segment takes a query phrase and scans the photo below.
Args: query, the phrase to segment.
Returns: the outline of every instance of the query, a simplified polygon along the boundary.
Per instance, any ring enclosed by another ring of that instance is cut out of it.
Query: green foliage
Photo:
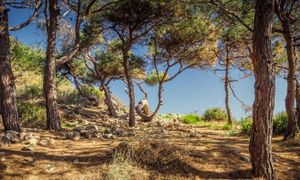
[[[45,107],[36,103],[24,102],[21,103],[17,105],[18,111],[20,118],[20,122],[22,126],[35,127],[44,127],[46,123],[46,111]]]
[[[168,75],[167,75],[164,77],[164,72],[159,72],[157,76],[157,73],[154,71],[153,71],[148,75],[147,76],[145,80],[145,83],[150,86],[155,86],[160,81],[164,78],[164,80],[168,79]]]
[[[240,122],[241,128],[241,132],[246,134],[250,135],[252,126],[252,118],[250,117],[245,117],[247,118],[242,118]]]
[[[84,100],[84,99],[80,94],[77,89],[76,89],[69,84],[69,83],[66,82],[59,86],[58,91],[58,99],[60,103],[69,104],[82,104]],[[98,88],[86,85],[83,85],[81,90],[87,95],[91,96],[95,96],[99,98],[100,102],[102,101],[103,103],[104,99],[104,94]]]
[[[279,135],[277,134],[282,134],[286,131],[288,124],[288,117],[286,112],[281,112],[279,113],[274,116],[273,117],[273,134]]]
[[[182,118],[182,122],[186,124],[195,124],[199,122],[203,121],[203,119],[200,115],[194,114],[186,114],[188,115],[184,115]]]
[[[27,46],[17,41],[13,40],[11,40],[11,51],[13,64],[15,69],[22,70],[26,70],[37,71],[42,72],[44,63],[45,56],[45,52],[43,50],[39,49],[35,49]]]
[[[223,121],[227,119],[227,115],[225,111],[223,109],[215,107],[216,108],[211,108],[206,110],[203,116],[203,119],[206,121]]]
[[[25,98],[26,99],[30,99],[39,98],[43,97],[43,91],[41,85],[35,84],[30,84],[32,85],[25,86],[17,95],[17,97]]]
[[[223,130],[231,130],[232,129],[232,125],[228,124],[226,124],[223,126]]]

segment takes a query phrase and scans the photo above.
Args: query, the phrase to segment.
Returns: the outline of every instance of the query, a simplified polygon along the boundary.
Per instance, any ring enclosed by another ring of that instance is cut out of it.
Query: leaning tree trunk
[[[252,58],[255,77],[255,100],[253,106],[253,123],[249,148],[251,157],[252,169],[252,174],[254,178],[275,179],[275,174],[272,156],[272,117],[274,108],[275,84],[274,65],[272,57],[271,39],[274,9],[275,0],[264,0],[266,1],[256,0],[255,15],[253,38],[253,53]]]
[[[108,109],[110,116],[117,118],[118,116],[113,103],[111,94],[107,86],[106,86],[104,81],[101,81],[101,88],[103,89],[105,97],[105,102],[108,108]]]
[[[296,111],[297,117],[296,115],[298,122],[298,130],[300,127],[300,85],[297,79],[296,80],[296,88],[297,86],[296,95]]]
[[[13,130],[11,131],[21,131],[18,122],[18,116],[16,102],[16,94],[14,78],[11,64],[10,53],[10,43],[8,25],[8,11],[5,7],[3,1],[0,1],[0,102],[2,117],[5,131]]]
[[[129,58],[128,51],[129,53],[129,48],[125,48],[127,49],[123,50],[123,63],[124,71],[127,83],[128,89],[128,94],[130,103],[129,108],[129,126],[135,126],[136,122],[135,115],[135,102],[134,87],[132,78],[130,73]]]
[[[284,139],[294,139],[296,135],[297,129],[297,119],[295,113],[295,109],[294,104],[295,106],[296,88],[296,69],[297,65],[295,55],[295,51],[293,45],[293,39],[292,34],[290,28],[290,24],[288,20],[286,20],[282,22],[282,24],[284,32],[284,36],[286,43],[287,54],[288,64],[287,88],[287,94],[285,102],[287,114],[288,116],[288,125],[286,133],[284,135]]]
[[[56,131],[61,130],[57,100],[56,89],[56,67],[55,48],[56,40],[57,22],[58,24],[57,18],[59,14],[58,1],[56,0],[52,0],[54,1],[49,1],[49,10],[50,18],[49,23],[47,26],[47,34],[48,36],[47,45],[46,60],[44,78],[44,93],[46,101],[47,119],[47,129]]]
[[[228,122],[228,124],[232,125],[232,119],[230,107],[230,97],[229,84],[230,86],[229,77],[229,72],[230,60],[228,56],[228,50],[227,53],[225,69],[225,78],[224,80],[225,84],[224,82],[225,88],[225,102],[227,114]]]

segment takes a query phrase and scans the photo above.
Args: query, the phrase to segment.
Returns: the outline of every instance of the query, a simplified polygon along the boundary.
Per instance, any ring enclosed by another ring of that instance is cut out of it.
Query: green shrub
[[[230,124],[226,124],[223,126],[223,130],[231,130],[232,129],[232,125]]]
[[[42,106],[37,104],[27,102],[23,102],[17,105],[18,111],[20,118],[20,122],[22,126],[33,127],[44,127],[46,123],[46,111],[45,107]]]
[[[273,115],[273,134],[277,134],[276,135],[285,133],[286,130],[288,125],[288,117],[286,112],[279,112],[281,113],[277,113],[274,117]]]
[[[202,117],[196,114],[186,114],[188,115],[184,115],[182,118],[182,122],[186,124],[195,124],[203,120]]]
[[[219,108],[215,107],[217,108],[211,108],[206,110],[203,116],[203,119],[206,121],[222,121],[227,119],[227,115],[225,111],[223,109]]]
[[[240,122],[241,126],[241,132],[246,134],[250,135],[252,126],[252,118],[250,117],[245,117],[247,118],[242,118]]]
[[[25,86],[23,90],[19,92],[17,96],[21,98],[31,99],[35,98],[39,98],[43,96],[43,93],[41,85],[33,84],[32,85],[26,86]]]

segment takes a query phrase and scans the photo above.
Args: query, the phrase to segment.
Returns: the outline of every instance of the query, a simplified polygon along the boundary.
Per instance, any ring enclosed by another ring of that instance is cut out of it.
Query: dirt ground
[[[149,141],[160,141],[171,146],[188,152],[188,159],[182,159],[177,163],[183,166],[174,172],[166,170],[165,166],[160,168],[144,166],[140,167],[149,173],[148,179],[251,179],[250,173],[251,167],[248,150],[249,138],[245,136],[237,135],[232,135],[227,131],[215,130],[211,130],[205,127],[170,123],[163,124],[155,122],[150,123],[138,123],[137,127],[133,128],[127,127],[127,121],[111,120],[109,121],[102,117],[85,117],[85,122],[96,124],[100,127],[117,126],[129,129],[134,132],[135,136],[127,137],[117,137],[113,139],[98,138],[74,140],[68,140],[60,133],[52,133],[42,130],[27,129],[26,131],[38,136],[53,139],[53,143],[46,147],[38,145],[34,146],[31,152],[22,150],[25,145],[21,143],[13,144],[6,147],[0,147],[0,179],[11,179],[15,180],[20,179],[107,179],[107,172],[112,162],[112,154],[113,150],[119,143],[124,142],[134,143],[140,141],[141,137]],[[281,137],[275,137],[273,140],[273,155],[277,179],[300,179],[300,146],[299,139],[294,142],[283,142]],[[135,177],[134,179],[145,179],[143,178]]]

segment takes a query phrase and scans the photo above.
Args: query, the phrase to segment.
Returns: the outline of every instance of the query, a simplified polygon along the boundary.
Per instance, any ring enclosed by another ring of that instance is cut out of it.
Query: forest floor
[[[0,179],[118,179],[249,179],[251,168],[248,149],[249,137],[236,134],[221,130],[212,130],[204,126],[196,126],[186,125],[170,120],[157,120],[150,123],[138,122],[137,126],[133,128],[128,127],[126,120],[109,119],[100,112],[89,109],[87,114],[81,116],[82,122],[76,126],[91,124],[96,125],[99,131],[106,131],[110,128],[116,127],[130,133],[124,137],[114,136],[107,138],[94,138],[66,139],[64,132],[55,133],[36,129],[25,129],[25,132],[42,139],[52,140],[45,144],[39,143],[27,144],[23,142],[12,144],[8,146],[0,147]],[[289,142],[283,142],[281,137],[274,137],[272,148],[277,179],[300,179],[300,140]],[[71,131],[69,127],[66,131]],[[124,155],[123,158],[117,157]]]

